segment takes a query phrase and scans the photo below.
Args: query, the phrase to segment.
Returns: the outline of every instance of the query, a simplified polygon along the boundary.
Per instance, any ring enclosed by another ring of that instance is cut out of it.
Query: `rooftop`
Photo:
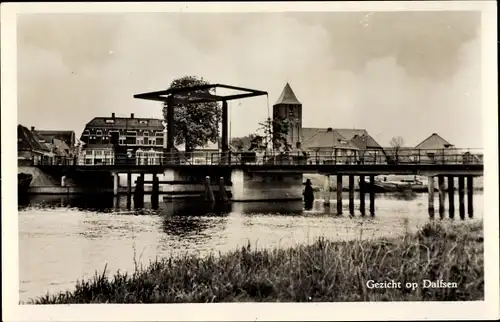
[[[301,101],[300,103],[288,82],[286,84],[280,96],[275,104],[275,105],[284,104],[288,104],[301,105]]]

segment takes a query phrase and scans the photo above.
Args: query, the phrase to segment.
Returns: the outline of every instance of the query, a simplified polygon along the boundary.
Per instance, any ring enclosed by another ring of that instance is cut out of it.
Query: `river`
[[[176,256],[181,253],[205,254],[231,251],[249,242],[258,248],[282,247],[311,242],[320,236],[336,239],[371,238],[400,235],[407,229],[413,230],[428,221],[427,204],[427,194],[376,194],[375,218],[368,216],[369,201],[367,196],[366,201],[367,215],[363,219],[359,214],[359,201],[356,194],[355,204],[356,214],[353,218],[348,215],[347,195],[344,196],[343,215],[337,217],[335,201],[325,209],[322,200],[315,200],[313,210],[303,211],[301,202],[278,203],[240,203],[212,208],[204,204],[191,201],[161,202],[157,210],[152,210],[147,195],[143,209],[127,210],[126,197],[116,198],[104,195],[88,197],[34,196],[19,203],[19,255],[20,301],[25,301],[42,295],[72,289],[78,279],[93,277],[96,271],[102,272],[105,266],[109,275],[117,271],[133,271],[136,264],[146,265],[157,257]],[[483,216],[483,192],[476,192],[474,196],[474,220],[481,220]],[[455,195],[456,215],[458,219],[458,195]]]

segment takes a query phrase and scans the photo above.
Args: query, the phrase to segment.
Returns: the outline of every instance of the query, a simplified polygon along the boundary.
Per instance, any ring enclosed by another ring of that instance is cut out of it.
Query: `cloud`
[[[201,76],[213,82],[268,90],[270,108],[288,80],[303,105],[304,127],[365,127],[384,146],[392,136],[403,136],[408,144],[416,144],[435,131],[458,146],[477,146],[483,143],[478,135],[481,126],[480,99],[480,61],[479,14],[463,12],[350,13],[305,13],[185,14],[171,13],[104,15],[62,15],[24,16],[19,23],[19,120],[26,125],[49,128],[72,128],[79,132],[92,117],[115,113],[125,115],[134,112],[137,116],[162,117],[159,103],[133,99],[133,94],[166,88],[173,79],[189,74]],[[259,121],[268,116],[266,96],[231,102],[232,136],[240,136],[256,130]]]

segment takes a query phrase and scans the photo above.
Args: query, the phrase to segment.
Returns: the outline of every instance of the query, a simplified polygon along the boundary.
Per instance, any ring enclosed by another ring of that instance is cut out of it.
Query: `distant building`
[[[419,156],[420,162],[431,163],[436,163],[451,162],[456,163],[461,162],[462,158],[460,151],[455,149],[454,145],[449,142],[436,133],[432,133],[432,134],[420,143],[415,147]]]
[[[28,128],[24,126],[19,124],[17,128],[17,134],[18,140],[17,144],[18,154],[18,165],[31,165],[48,164],[52,164],[54,156],[54,154],[51,150],[46,144],[40,143],[38,139]]]
[[[61,164],[76,163],[78,152],[76,145],[76,139],[74,131],[66,131],[44,130],[37,130],[32,125],[31,131],[36,139],[44,146],[48,149],[54,154],[53,159],[53,164]]]
[[[444,139],[436,133],[434,133],[417,145],[415,148],[418,149],[432,150],[432,149],[436,150],[441,149],[451,149],[455,146]]]
[[[71,148],[75,146],[76,142],[76,136],[74,131],[68,131],[46,130],[38,130],[33,127],[32,126],[31,130],[33,133],[49,142],[54,141],[52,140],[57,139],[63,141],[67,146]]]
[[[359,129],[307,128],[303,128],[302,150],[323,154],[328,153],[339,163],[355,162],[374,163],[376,157],[378,161],[385,160],[382,147],[363,129]]]
[[[288,121],[289,127],[287,138],[287,141],[290,145],[292,150],[299,148],[302,137],[302,105],[295,95],[289,84],[287,82],[279,98],[273,106],[273,120],[279,119]]]
[[[357,162],[361,160],[369,162],[375,158],[384,158],[383,148],[369,135],[365,129],[325,128],[312,128],[302,127],[302,103],[298,100],[289,83],[287,83],[277,101],[273,106],[273,119],[281,118],[288,121],[290,125],[288,133],[287,140],[293,150],[299,150],[305,152],[313,152],[324,157],[328,156],[340,163],[353,162]]]
[[[87,123],[80,139],[84,144],[82,151],[81,163],[86,165],[109,164],[127,163],[132,164],[159,164],[163,155],[165,139],[164,126],[161,119],[145,118],[135,118],[133,112],[129,118],[117,117],[113,114],[109,117],[96,117]]]

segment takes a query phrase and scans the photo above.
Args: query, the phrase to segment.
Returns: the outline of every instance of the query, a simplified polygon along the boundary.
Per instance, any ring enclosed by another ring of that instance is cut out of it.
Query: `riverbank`
[[[159,260],[131,274],[117,273],[109,280],[104,273],[96,275],[93,279],[77,283],[74,291],[41,297],[29,304],[106,303],[186,303],[203,302],[318,301],[324,302],[343,301],[367,301],[480,300],[484,298],[484,279],[483,224],[459,222],[447,224],[437,222],[425,224],[417,233],[407,233],[398,238],[333,242],[321,238],[311,245],[302,245],[286,249],[254,250],[249,246],[218,256],[199,257],[185,256],[180,258]],[[456,283],[456,288],[423,288],[424,280]],[[396,288],[374,288],[371,281],[382,282],[394,281]],[[405,287],[406,283],[416,283],[420,286],[414,289]],[[399,281],[402,287],[396,287]]]

